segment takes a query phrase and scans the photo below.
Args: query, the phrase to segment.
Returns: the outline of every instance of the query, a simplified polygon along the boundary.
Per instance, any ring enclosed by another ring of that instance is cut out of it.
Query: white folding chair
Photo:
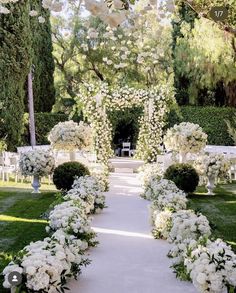
[[[130,150],[131,146],[131,143],[129,142],[124,142],[122,143],[121,156],[123,156],[125,152],[128,152],[129,158],[131,155],[131,148]]]
[[[232,180],[236,180],[236,157],[230,159],[230,163],[229,178],[231,184],[232,182]]]

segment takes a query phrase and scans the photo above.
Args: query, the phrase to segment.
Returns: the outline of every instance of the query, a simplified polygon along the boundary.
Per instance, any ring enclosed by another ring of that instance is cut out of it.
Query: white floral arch
[[[113,152],[111,148],[112,132],[112,127],[107,114],[107,109],[112,110],[128,108],[141,105],[144,109],[143,114],[138,121],[140,128],[135,157],[140,159],[151,162],[155,161],[160,151],[160,145],[162,141],[163,129],[165,125],[166,117],[170,105],[174,100],[174,92],[173,87],[169,84],[155,86],[147,89],[139,89],[127,86],[121,87],[110,87],[105,83],[97,83],[95,84],[84,84],[78,96],[78,102],[83,104],[83,109],[85,117],[87,118],[93,129],[94,147],[99,161],[106,166],[108,166],[108,159],[112,156]]]

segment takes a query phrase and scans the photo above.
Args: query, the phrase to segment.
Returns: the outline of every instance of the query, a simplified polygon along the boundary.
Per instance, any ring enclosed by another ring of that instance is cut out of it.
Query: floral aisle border
[[[94,147],[98,157],[98,160],[108,167],[108,160],[113,153],[111,148],[112,128],[106,112],[118,109],[131,108],[140,105],[144,107],[144,113],[139,121],[140,129],[136,153],[137,158],[147,161],[155,161],[160,151],[160,144],[162,143],[163,129],[165,125],[166,115],[169,111],[170,105],[174,103],[174,91],[171,80],[164,85],[160,85],[146,89],[138,89],[126,86],[113,88],[109,87],[107,83],[85,84],[80,88],[80,92],[77,98],[78,103],[82,102],[85,115],[92,127],[94,132]]]
[[[192,281],[197,290],[202,293],[209,292],[216,293],[235,292],[236,286],[236,254],[232,251],[231,247],[220,239],[215,240],[211,238],[211,230],[209,222],[205,216],[200,213],[196,213],[192,210],[187,210],[187,198],[185,193],[177,188],[174,182],[165,179],[155,178],[151,175],[148,181],[145,177],[144,192],[141,197],[151,201],[150,210],[151,222],[154,227],[153,234],[155,238],[167,239],[173,246],[167,256],[173,258],[173,263],[172,267],[177,277],[182,280]]]
[[[3,287],[26,292],[39,292],[46,293],[63,292],[67,289],[66,284],[69,278],[76,278],[81,272],[81,267],[90,263],[85,254],[88,249],[97,245],[96,234],[92,229],[90,224],[91,219],[88,215],[100,212],[105,206],[105,196],[102,194],[101,187],[97,179],[91,176],[84,176],[75,180],[72,189],[58,199],[59,204],[55,205],[49,216],[49,222],[46,231],[51,235],[42,241],[32,242],[16,255],[3,272],[5,279]],[[22,273],[22,283],[16,289],[8,282],[8,276],[12,271]]]

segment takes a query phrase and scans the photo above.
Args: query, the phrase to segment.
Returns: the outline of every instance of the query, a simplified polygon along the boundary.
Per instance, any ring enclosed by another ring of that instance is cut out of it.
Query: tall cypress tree
[[[20,142],[21,134],[23,130],[24,99],[25,93],[24,85],[29,69],[31,58],[31,39],[29,17],[29,0],[24,0],[7,6],[11,9],[12,13],[5,15],[0,14],[0,101],[2,105],[2,110],[0,114],[2,125],[0,132],[0,137],[6,137],[8,149],[13,150]]]
[[[32,62],[34,66],[34,80],[33,84],[34,96],[34,104],[36,112],[50,112],[55,102],[55,92],[53,75],[54,73],[54,62],[52,54],[53,49],[52,45],[51,32],[50,15],[49,11],[42,8],[42,0],[31,0],[31,9],[37,10],[41,16],[45,17],[45,23],[39,23],[38,18],[36,17],[31,17],[30,19],[32,38],[32,49],[33,55]]]

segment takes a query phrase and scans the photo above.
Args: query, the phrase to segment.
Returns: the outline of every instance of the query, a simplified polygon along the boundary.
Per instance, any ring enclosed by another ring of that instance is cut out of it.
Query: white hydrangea
[[[154,163],[150,164],[146,164],[140,167],[139,166],[138,173],[139,171],[138,178],[141,182],[142,186],[145,187],[150,184],[151,179],[156,178],[156,179],[160,179],[163,174],[162,167],[159,163]]]
[[[154,215],[154,225],[153,234],[155,238],[161,238],[168,239],[172,226],[172,212],[168,210],[163,210],[165,211],[157,212]]]
[[[33,150],[26,153],[21,154],[19,162],[19,167],[22,174],[22,175],[29,176],[37,175],[38,176],[44,176],[52,173],[54,169],[55,165],[55,161],[53,156],[49,151],[39,150]]]
[[[88,125],[81,121],[79,124],[73,121],[67,121],[65,122],[60,122],[52,128],[52,129],[49,134],[48,139],[52,145],[53,149],[62,150],[73,151],[73,150],[85,148],[91,145],[92,137],[91,129]]]
[[[207,134],[204,133],[201,127],[197,124],[195,124],[187,122],[183,122],[167,130],[167,132],[164,138],[164,143],[167,150],[171,151],[175,151],[181,153],[197,153],[201,151],[206,145],[207,141]]]
[[[201,236],[205,236],[207,237],[211,235],[211,229],[209,223],[209,222],[206,217],[201,214],[202,213],[195,214],[195,212],[191,210],[180,210],[173,214],[173,218],[172,223],[173,225],[168,239],[171,243],[172,242],[176,240],[180,242],[184,240],[185,239],[197,239]]]
[[[62,278],[68,278],[68,273],[75,277],[80,271],[80,266],[87,262],[82,256],[83,252],[87,247],[87,243],[67,234],[62,230],[57,230],[52,236],[51,238],[46,238],[42,241],[34,242],[24,248],[22,257],[17,260],[20,264],[20,266],[15,264],[12,262],[4,269],[3,273],[5,277],[4,287],[9,288],[12,286],[8,283],[8,276],[10,272],[17,271],[25,276],[26,279],[24,284],[27,289],[35,291],[52,292],[60,291]]]
[[[227,177],[230,166],[230,164],[223,154],[219,154],[209,153],[211,154],[206,154],[202,156],[201,156],[194,162],[194,166],[201,176],[213,177],[217,178],[218,177],[223,178]]]
[[[189,238],[185,239],[182,241],[175,241],[173,244],[173,246],[168,253],[168,256],[172,258],[173,258],[173,263],[176,264],[184,263],[185,259],[189,257],[190,256],[192,251],[198,247],[205,244],[210,241],[205,237],[200,236],[197,240]]]
[[[66,200],[75,200],[82,199],[87,205],[89,209],[88,213],[94,213],[101,210],[105,207],[105,197],[102,193],[102,186],[101,186],[96,178],[92,176],[83,176],[76,179],[75,180],[72,186],[72,189],[68,191],[64,198]]]
[[[189,273],[193,283],[199,292],[206,293],[206,292],[215,293],[221,293],[226,291],[226,285],[236,286],[236,255],[228,245],[220,239],[213,242],[209,242],[206,247],[200,246],[193,250],[190,258],[185,259],[185,264]]]
[[[68,234],[73,235],[80,239],[84,239],[89,242],[89,245],[93,246],[94,240],[95,235],[90,225],[90,221],[87,217],[86,213],[81,207],[75,206],[73,201],[67,201],[55,206],[53,210],[50,212],[49,219],[49,223],[47,228],[46,226],[46,231],[55,231],[61,229]]]
[[[174,182],[166,179],[160,179],[153,177],[154,178],[150,178],[149,182],[147,182],[146,187],[144,191],[144,197],[149,200],[156,200],[158,199],[160,195],[164,195],[170,193],[178,193],[180,194],[181,192]]]
[[[186,195],[183,191],[179,190],[178,192],[171,192],[159,195],[157,200],[154,200],[151,205],[153,210],[163,211],[164,209],[170,210],[174,212],[175,211],[182,210],[186,209],[187,203],[188,199],[187,201]]]

